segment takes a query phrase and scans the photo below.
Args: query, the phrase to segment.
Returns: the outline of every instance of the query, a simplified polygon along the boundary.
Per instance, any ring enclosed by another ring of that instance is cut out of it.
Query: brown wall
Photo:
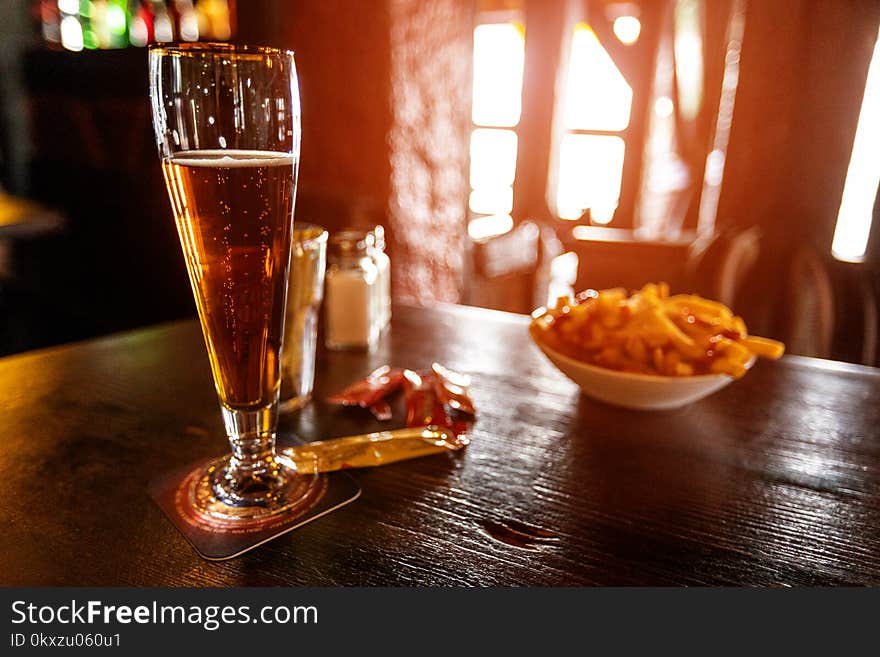
[[[440,301],[456,302],[461,297],[468,186],[468,151],[470,119],[472,41],[472,3],[465,0],[391,0],[392,30],[392,72],[393,124],[389,139],[392,167],[391,226],[395,241],[396,296],[411,302]]]
[[[880,8],[878,0],[794,0],[768,2],[751,0],[748,6],[739,85],[718,218],[719,224],[764,225],[767,232],[778,231],[784,242],[794,234],[799,242],[808,238],[829,251],[871,55],[877,37]]]
[[[876,247],[864,264],[853,265],[834,261],[830,249],[870,61],[880,22],[880,3],[875,0],[792,0],[778,3],[749,0],[737,98],[718,213],[720,228],[758,226],[762,233],[761,255],[737,302],[751,329],[795,342],[791,336],[832,330],[835,339],[829,350],[808,344],[793,348],[801,353],[870,362],[877,356],[862,358],[866,340],[876,340],[871,316],[876,310],[879,273]],[[833,316],[823,319],[818,309],[829,305]]]
[[[319,2],[280,0],[251,0],[238,6],[238,40],[288,48],[295,51],[301,93],[303,129],[297,219],[322,223],[333,229],[357,221],[357,214],[363,208],[383,210],[389,195],[390,164],[387,155],[386,139],[390,126],[390,69],[389,16],[385,2],[378,0],[323,0]]]
[[[472,3],[467,0],[342,0],[302,1],[256,0],[239,4],[239,40],[288,47],[296,51],[303,107],[303,138],[297,220],[319,222],[330,228],[379,221],[387,226],[395,297],[412,302],[458,301],[460,293],[467,182],[472,22]]]

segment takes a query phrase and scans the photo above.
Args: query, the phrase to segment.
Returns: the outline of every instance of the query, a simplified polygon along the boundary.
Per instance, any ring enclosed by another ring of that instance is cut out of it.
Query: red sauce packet
[[[404,384],[405,403],[407,414],[406,422],[408,427],[431,426],[450,428],[456,437],[465,434],[468,428],[468,422],[457,418],[451,417],[437,390],[441,385],[435,372],[415,372],[411,370],[406,370]]]
[[[407,427],[437,426],[451,429],[458,436],[462,436],[475,417],[475,408],[469,393],[470,377],[448,369],[438,363],[434,363],[430,371],[420,372],[384,366],[377,369],[367,377],[354,383],[338,393],[328,398],[327,402],[347,406],[356,406],[367,409],[380,421],[392,420],[392,409],[386,399],[402,387],[404,391]]]
[[[365,378],[354,383],[326,400],[330,403],[346,406],[357,406],[368,409],[380,420],[391,420],[391,408],[384,400],[403,385],[404,379],[404,370],[386,365],[375,370]]]
[[[435,390],[442,404],[453,412],[474,418],[476,414],[475,406],[469,394],[470,376],[461,374],[450,370],[436,362],[432,366],[432,371],[435,376]]]
[[[404,394],[407,417],[406,421],[407,427],[413,427],[433,425],[450,427],[451,421],[436,391],[434,372],[420,373],[410,370],[404,370]]]
[[[370,406],[369,409],[373,416],[380,421],[390,421],[393,415],[390,404],[386,401],[382,400]]]

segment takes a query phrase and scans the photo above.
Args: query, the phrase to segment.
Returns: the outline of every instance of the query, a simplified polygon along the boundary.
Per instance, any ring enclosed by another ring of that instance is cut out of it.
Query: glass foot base
[[[193,511],[198,515],[213,522],[228,522],[239,524],[243,521],[262,521],[290,514],[301,514],[320,501],[324,489],[320,476],[312,474],[298,474],[292,462],[281,456],[276,456],[269,468],[262,472],[243,476],[233,477],[229,468],[230,456],[211,462],[206,470],[191,478],[190,499]]]

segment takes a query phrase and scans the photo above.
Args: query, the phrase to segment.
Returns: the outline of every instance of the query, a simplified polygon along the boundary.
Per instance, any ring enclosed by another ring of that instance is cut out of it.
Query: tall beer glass
[[[208,467],[192,498],[197,510],[218,520],[262,518],[289,510],[303,494],[302,477],[295,474],[294,466],[274,452],[280,377],[280,364],[300,141],[300,103],[293,53],[274,49],[221,44],[154,45],[149,52],[149,75],[153,122],[161,163],[193,291],[232,454]]]

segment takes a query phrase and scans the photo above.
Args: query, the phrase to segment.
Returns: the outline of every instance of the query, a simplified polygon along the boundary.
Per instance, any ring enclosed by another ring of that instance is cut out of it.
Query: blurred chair
[[[776,302],[783,314],[782,334],[789,353],[826,358],[831,358],[835,323],[835,294],[826,262],[813,248],[802,247],[795,250],[788,269],[784,295]]]
[[[880,278],[876,271],[862,264],[844,263],[834,263],[831,269],[831,278],[835,294],[835,320],[831,358],[873,366],[880,366]]]
[[[719,233],[708,239],[696,241],[691,247],[686,268],[687,283],[691,291],[720,301],[731,307],[736,307],[745,281],[756,265],[761,252],[761,231],[757,226],[742,230],[735,229]]]
[[[861,287],[862,291],[865,333],[862,350],[862,363],[880,368],[880,278],[875,274],[864,277]]]
[[[836,295],[827,259],[811,246],[771,245],[756,225],[746,229],[729,229],[704,242],[695,244],[691,251],[687,268],[689,287],[693,292],[721,301],[743,317],[752,333],[784,340],[788,353],[825,358],[833,357],[836,316]]]
[[[529,313],[536,307],[547,303],[548,290],[553,278],[551,267],[552,260],[563,252],[562,246],[553,230],[534,221],[523,221],[504,234],[471,242],[471,273],[465,302],[472,305],[510,312]]]

